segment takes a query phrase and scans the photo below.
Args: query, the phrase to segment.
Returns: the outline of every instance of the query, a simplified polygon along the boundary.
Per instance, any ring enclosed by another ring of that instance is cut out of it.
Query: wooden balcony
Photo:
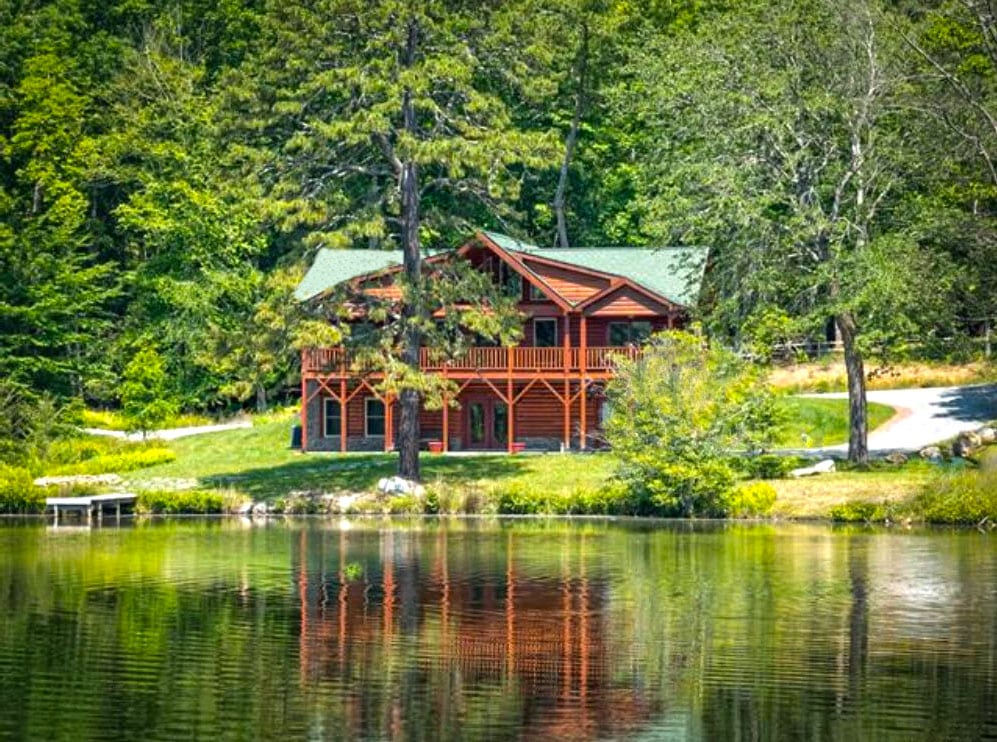
[[[620,358],[633,359],[639,357],[642,349],[632,346],[580,348],[546,347],[482,347],[472,348],[462,355],[451,359],[442,358],[430,348],[421,348],[420,365],[423,370],[458,378],[474,376],[502,377],[511,376],[517,377],[538,375],[555,377],[587,375],[597,377],[610,376]],[[343,377],[368,373],[376,374],[375,370],[351,360],[348,354],[341,348],[304,349],[302,359],[302,371],[306,376],[325,375]]]

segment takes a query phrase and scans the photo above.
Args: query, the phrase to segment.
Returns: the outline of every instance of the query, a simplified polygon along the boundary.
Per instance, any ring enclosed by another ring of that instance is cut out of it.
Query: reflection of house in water
[[[436,719],[450,717],[459,725],[466,699],[491,692],[527,737],[543,734],[561,737],[602,736],[632,728],[652,714],[651,702],[626,678],[614,685],[603,627],[606,585],[586,575],[580,559],[560,578],[524,573],[517,564],[514,536],[502,533],[498,561],[485,562],[467,554],[466,543],[448,545],[448,534],[407,534],[396,532],[325,533],[302,531],[299,544],[300,652],[302,683],[351,682],[351,693],[339,695],[356,708],[344,710],[358,733],[375,731],[361,716],[374,705],[368,695],[385,694],[398,703],[424,704],[435,708],[420,713]],[[392,714],[411,719],[410,709],[396,709]],[[366,558],[362,577],[354,560]]]

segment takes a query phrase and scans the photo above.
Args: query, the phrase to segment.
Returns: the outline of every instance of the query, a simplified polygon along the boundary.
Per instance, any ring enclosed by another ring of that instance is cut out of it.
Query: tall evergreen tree
[[[417,479],[420,393],[416,382],[421,341],[429,321],[421,256],[427,241],[437,242],[441,231],[481,204],[496,210],[516,198],[521,167],[550,163],[552,138],[516,128],[505,99],[496,92],[513,78],[510,70],[491,68],[490,23],[501,3],[322,0],[318,2],[280,2],[268,8],[261,74],[254,75],[263,112],[255,124],[265,135],[260,143],[273,154],[257,166],[288,228],[302,235],[306,245],[342,245],[398,246],[404,251],[404,282],[398,350],[405,371],[399,381],[399,474]]]

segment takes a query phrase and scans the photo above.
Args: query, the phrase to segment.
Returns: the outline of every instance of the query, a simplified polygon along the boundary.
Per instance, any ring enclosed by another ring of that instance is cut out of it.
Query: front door
[[[503,449],[507,446],[508,434],[508,407],[503,401],[487,398],[469,400],[466,404],[467,447],[473,449]]]

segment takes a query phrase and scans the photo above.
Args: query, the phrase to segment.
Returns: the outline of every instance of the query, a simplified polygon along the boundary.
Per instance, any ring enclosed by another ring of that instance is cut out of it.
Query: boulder
[[[953,445],[953,456],[960,457],[964,457],[972,455],[982,444],[981,437],[974,432],[964,432],[959,434],[958,438]]]
[[[919,450],[919,456],[923,459],[937,461],[942,459],[943,457],[941,449],[937,446],[929,446]]]
[[[976,431],[982,445],[991,445],[997,442],[997,428],[986,426]]]
[[[884,457],[884,460],[891,464],[899,466],[907,463],[908,457],[901,452],[893,452]]]
[[[251,511],[253,515],[264,516],[270,514],[270,507],[268,503],[264,502],[257,502],[252,504],[252,508]]]
[[[797,478],[835,472],[836,468],[835,463],[833,459],[825,459],[809,467],[805,467],[792,470],[788,473],[790,477]]]
[[[254,507],[255,503],[251,501],[247,501],[240,505],[237,511],[238,514],[243,516],[251,514]]]
[[[414,495],[421,498],[425,493],[424,488],[416,482],[395,476],[393,477],[380,479],[377,486],[378,491],[383,494],[396,495]]]

